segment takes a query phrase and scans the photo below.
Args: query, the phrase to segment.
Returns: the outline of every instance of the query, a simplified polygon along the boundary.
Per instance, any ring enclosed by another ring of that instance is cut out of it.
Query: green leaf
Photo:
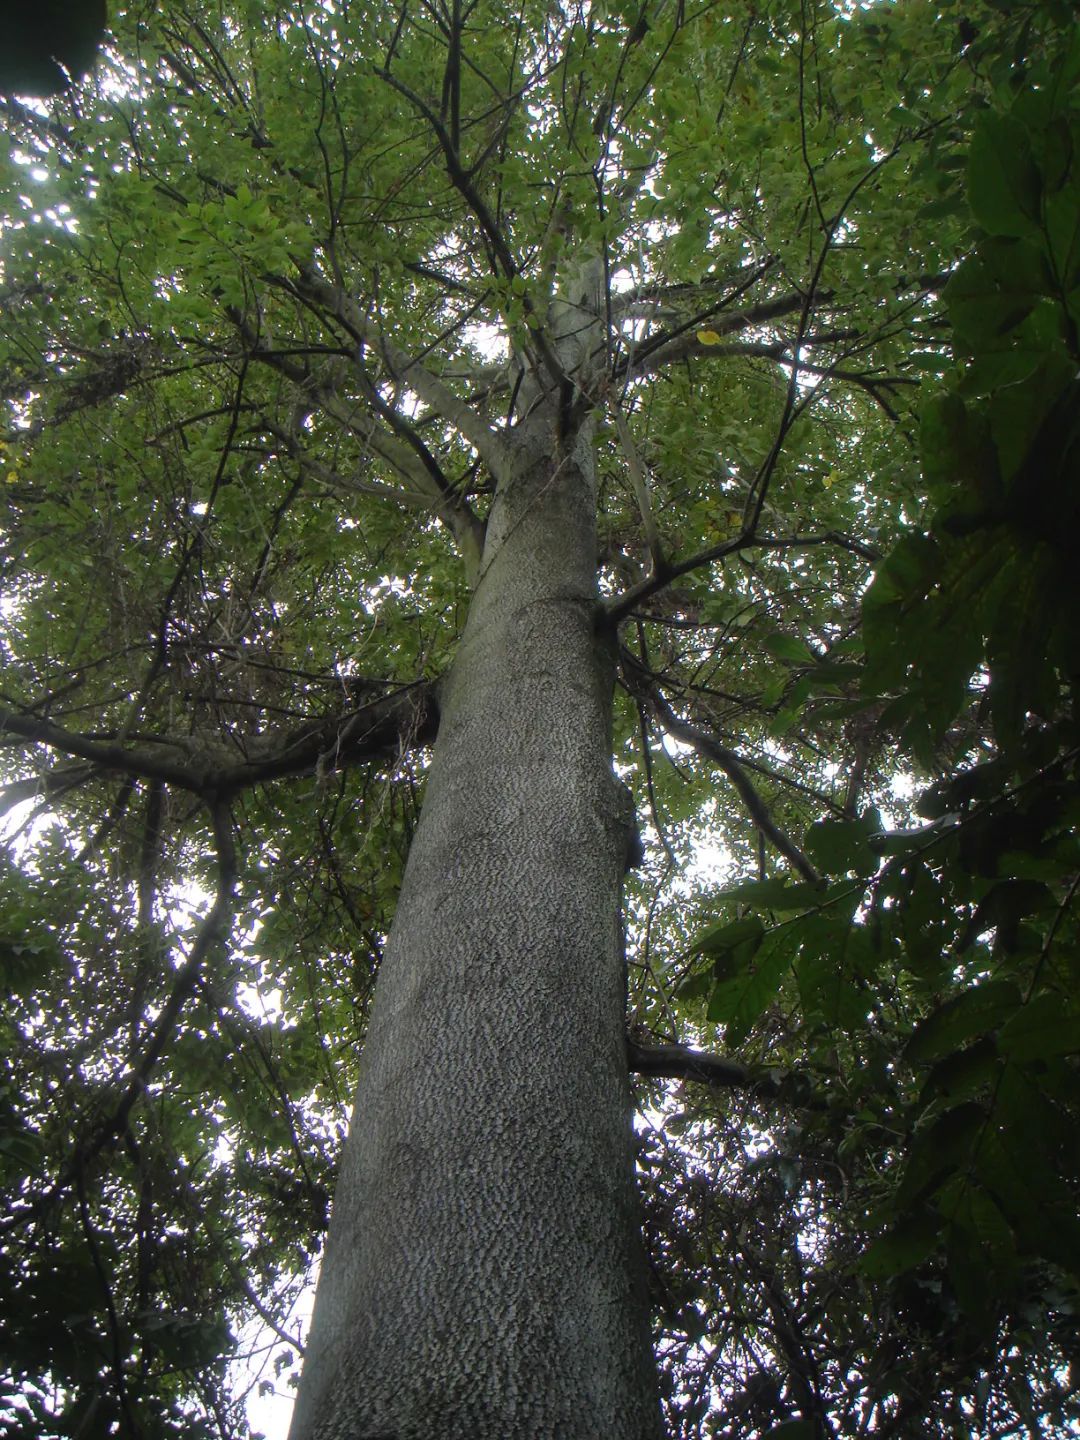
[[[928,535],[912,533],[900,540],[878,568],[864,603],[869,611],[887,605],[897,600],[908,601],[922,597],[938,575],[940,568],[940,552],[937,543]]]
[[[920,446],[924,471],[937,501],[956,506],[958,499],[971,513],[982,514],[992,510],[999,504],[1002,492],[998,461],[986,418],[976,410],[969,409],[959,395],[949,392],[928,398],[921,411]],[[895,587],[898,599],[925,592],[940,574],[942,553],[936,548],[926,555],[925,569],[918,574],[916,584]]]
[[[863,674],[863,667],[855,663],[824,662],[816,664],[814,668],[803,676],[805,683],[813,690],[840,689],[860,679]]]
[[[904,1054],[909,1063],[921,1064],[948,1054],[970,1039],[995,1031],[1004,1021],[1018,1010],[1022,1002],[1018,987],[1012,980],[990,980],[970,988],[945,1002],[930,1016],[917,1027],[904,1049]]]
[[[871,875],[879,866],[878,856],[869,843],[871,838],[881,833],[880,816],[876,810],[869,810],[856,820],[826,820],[814,823],[807,834],[806,847],[815,864],[827,874],[838,875],[853,871],[860,875]]]
[[[803,642],[792,636],[777,632],[766,637],[763,643],[765,649],[774,659],[804,665],[814,659]]]
[[[997,1265],[1012,1259],[1015,1249],[1011,1229],[1001,1211],[990,1195],[965,1174],[956,1176],[942,1187],[934,1196],[934,1208],[956,1228],[967,1231],[975,1245],[984,1251],[984,1260]]]
[[[800,945],[800,952],[794,964],[801,1003],[807,1020],[820,1026],[831,1036],[842,1030],[858,1031],[865,1026],[871,992],[866,979],[873,972],[876,955],[867,927],[828,912],[808,918],[793,928],[793,937]]]
[[[1036,996],[1013,1013],[999,1031],[997,1040],[1000,1051],[1016,1062],[1037,1061],[1080,1052],[1080,1017],[1074,1011],[1065,997],[1047,992]]]
[[[768,1005],[776,998],[783,980],[790,971],[791,936],[785,931],[771,933],[767,943],[757,943],[751,952],[740,951],[738,965],[725,970],[714,988],[707,1007],[707,1019],[725,1026],[727,1043],[735,1045],[740,1042]]]
[[[898,1221],[864,1251],[859,1261],[858,1269],[871,1279],[882,1279],[898,1276],[914,1268],[935,1252],[943,1229],[943,1220],[939,1215],[925,1209]]]
[[[700,933],[695,939],[691,947],[694,951],[712,956],[721,957],[741,947],[752,946],[750,953],[760,944],[765,932],[763,923],[758,916],[747,916],[734,921],[717,924]]]
[[[1023,504],[1039,498],[1040,486],[1054,487],[1055,477],[1070,474],[1062,462],[1068,458],[1069,448],[1066,442],[1068,422],[1076,417],[1076,363],[1064,353],[1044,353],[1037,370],[1024,381],[1006,387],[996,394],[990,418],[991,433],[998,456],[1000,472],[1006,481],[1025,482]],[[1047,436],[1057,442],[1047,446],[1049,455],[1039,443],[1045,424],[1051,426]]]
[[[996,941],[999,948],[1014,949],[1020,921],[1032,914],[1053,905],[1052,893],[1047,886],[1037,881],[1006,879],[993,884],[979,903],[957,948],[963,950],[980,933],[991,928],[996,928]]]
[[[1045,207],[1045,224],[1051,262],[1054,274],[1060,278],[1061,290],[1072,290],[1080,281],[1080,206],[1075,185],[1048,198]]]
[[[987,1037],[965,1048],[949,1054],[933,1066],[921,1093],[920,1101],[924,1106],[936,1101],[949,1107],[987,1094],[994,1079],[1000,1070],[1001,1062],[997,1046],[992,1038]]]
[[[954,363],[952,355],[946,352],[914,352],[908,359],[909,367],[918,371],[931,374],[941,374],[951,369]]]
[[[1041,187],[1038,170],[1032,158],[1028,133],[1019,122],[1010,116],[989,112],[981,116],[976,126],[969,153],[967,180],[968,199],[977,220],[990,235],[1020,237],[1031,233],[1037,228]]]
[[[715,898],[717,903],[727,905],[745,905],[779,913],[798,911],[810,908],[820,903],[823,897],[822,887],[808,883],[790,883],[785,876],[776,876],[761,880],[747,881],[720,893]]]
[[[971,347],[1003,342],[1030,315],[1039,301],[1039,296],[1023,285],[1005,285],[996,271],[981,253],[977,252],[964,261],[950,279],[945,292],[950,317],[959,337]]]
[[[987,1114],[981,1105],[969,1102],[947,1110],[929,1125],[916,1131],[895,1197],[895,1203],[902,1209],[911,1205],[940,1180],[966,1168],[971,1153],[987,1126]]]

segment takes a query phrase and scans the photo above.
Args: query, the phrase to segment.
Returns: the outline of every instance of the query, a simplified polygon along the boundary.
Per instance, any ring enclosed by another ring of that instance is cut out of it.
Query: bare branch
[[[616,379],[636,379],[688,358],[715,359],[733,353],[717,342],[793,314],[801,316],[798,344],[846,338],[842,335],[812,337],[805,333],[809,299],[816,305],[829,304],[838,298],[836,291],[811,284],[810,292],[797,291],[730,312],[726,307],[759,280],[774,261],[757,268],[736,290],[715,301],[706,301],[711,282],[670,286],[647,286],[612,298],[612,315],[617,319],[646,318],[660,314],[673,322],[663,331],[642,342],[615,372]],[[935,292],[949,280],[947,272],[896,277],[891,288],[898,297],[908,292],[917,298]],[[706,342],[699,339],[698,331],[712,332]],[[687,316],[686,310],[695,300],[699,302]],[[821,259],[813,280],[820,279]],[[790,353],[790,343],[783,348]]]
[[[304,472],[331,493],[337,495],[364,494],[409,507],[438,513],[441,507],[442,497],[433,495],[429,488],[419,489],[401,488],[378,481],[365,479],[355,475],[344,476],[308,455],[294,436],[264,416],[259,419],[259,427],[282,444],[291,458],[299,464]],[[376,446],[369,443],[369,448],[378,454]]]
[[[86,783],[95,773],[94,766],[87,764],[62,764],[41,774],[12,781],[0,787],[0,819],[19,805],[32,801],[41,801],[47,806],[49,802]]]
[[[807,298],[800,294],[793,294],[761,303],[743,310],[723,314],[723,307],[728,303],[726,298],[697,312],[674,328],[663,332],[640,346],[629,363],[617,372],[617,378],[623,378],[623,368],[634,378],[651,374],[664,367],[691,358],[715,358],[718,352],[718,341],[790,314],[802,312]],[[699,331],[711,337],[703,342],[699,337]],[[826,298],[819,293],[818,299]]]
[[[646,701],[665,730],[724,771],[742,800],[755,826],[807,882],[817,884],[821,877],[807,857],[775,821],[765,801],[749,776],[739,756],[715,737],[677,716],[661,693],[655,678],[630,651],[623,650],[624,677],[631,691]]]
[[[475,186],[448,131],[439,118],[423,99],[396,78],[388,67],[377,72],[381,78],[413,105],[430,126],[443,152],[448,178],[461,195],[480,226],[490,253],[505,279],[511,282],[519,273],[519,268],[506,242],[503,230],[496,221]],[[543,319],[526,292],[521,298],[525,317],[535,322],[536,328],[530,330],[530,338],[551,381],[561,386],[566,380],[561,364],[541,328]]]
[[[335,387],[284,352],[272,349],[249,327],[236,317],[254,358],[274,368],[294,382],[305,397],[354,436],[368,451],[389,463],[414,490],[429,496],[433,510],[448,528],[459,547],[470,581],[476,577],[483,540],[483,524],[464,499],[451,488],[435,459],[412,427],[382,399],[360,364],[354,366],[366,393],[363,400],[345,401]]]
[[[434,682],[420,681],[374,698],[370,702],[343,715],[337,714],[301,727],[285,738],[276,737],[265,748],[261,745],[242,762],[222,767],[216,777],[217,793],[231,793],[286,776],[311,773],[325,774],[361,760],[399,756],[404,750],[432,743],[439,724]]]
[[[97,770],[130,774],[161,781],[196,794],[207,793],[209,770],[192,762],[192,744],[142,746],[122,744],[111,737],[100,739],[71,733],[45,719],[16,713],[0,709],[0,735],[9,734],[34,743],[41,743],[58,752],[90,761]],[[178,757],[186,753],[186,763]]]
[[[649,742],[649,729],[645,706],[639,697],[634,697],[638,715],[642,757],[646,783],[646,789],[654,828],[669,864],[673,867],[677,867],[678,862],[664,829],[657,802],[655,791],[651,750]]]
[[[80,1140],[54,1184],[25,1208],[13,1210],[0,1230],[7,1232],[26,1222],[53,1203],[54,1198],[82,1176],[90,1162],[125,1132],[131,1111],[142,1096],[173,1035],[183,1009],[195,987],[205,961],[214,947],[227,941],[232,921],[233,898],[238,874],[237,857],[232,835],[232,817],[227,805],[220,800],[211,806],[211,820],[219,870],[215,898],[198,928],[185,961],[175,973],[169,993],[141,1049],[139,1060],[131,1069],[114,1108],[94,1124],[92,1130]]]
[[[679,719],[659,696],[654,696],[654,704],[665,728],[676,738],[691,746],[703,756],[715,762],[728,776],[744,803],[756,827],[789,862],[808,883],[818,883],[821,877],[804,853],[777,824],[764,800],[751,780],[736,754],[711,735]]]

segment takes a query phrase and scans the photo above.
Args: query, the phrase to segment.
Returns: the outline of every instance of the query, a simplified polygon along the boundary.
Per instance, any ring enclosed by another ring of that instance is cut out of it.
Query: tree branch
[[[139,1062],[133,1069],[120,1101],[107,1121],[98,1127],[96,1136],[79,1150],[78,1161],[80,1168],[125,1128],[130,1111],[151,1077],[172,1035],[184,1005],[194,989],[204,962],[213,947],[227,940],[231,923],[233,895],[237,879],[237,857],[232,835],[232,816],[225,802],[218,802],[210,809],[218,867],[218,879],[215,897],[195,936],[186,960],[176,972],[167,998],[142,1050]]]
[[[829,303],[838,297],[833,289],[812,288],[809,295],[799,292],[773,298],[740,310],[725,313],[725,307],[764,275],[768,265],[757,268],[747,282],[715,303],[702,306],[691,315],[642,343],[615,372],[616,380],[649,375],[666,366],[689,358],[712,359],[725,354],[715,339],[703,343],[698,337],[698,330],[708,330],[720,340],[789,315],[806,313],[808,297],[816,304]],[[708,282],[631,291],[612,299],[615,318],[634,318],[642,304],[664,305],[665,300],[676,302],[702,296]],[[915,292],[916,297],[934,292],[949,279],[947,272],[897,277],[892,287],[897,297],[907,292]],[[799,344],[804,345],[814,339],[800,332]]]
[[[759,1082],[760,1077],[755,1077],[747,1067],[730,1059],[682,1045],[670,1044],[653,1047],[643,1047],[628,1037],[627,1042],[628,1065],[631,1071],[648,1077],[693,1080],[717,1086],[745,1088]]]
[[[616,404],[612,410],[618,437],[626,458],[633,491],[638,506],[654,576],[665,572],[665,558],[650,499],[647,475],[624,413]]]
[[[131,774],[144,778],[160,780],[195,794],[203,794],[208,790],[211,771],[191,762],[192,745],[169,747],[168,742],[153,747],[127,745],[112,738],[97,739],[71,733],[47,720],[0,709],[0,736],[7,733],[34,743],[41,743],[56,751],[91,762],[98,770]],[[175,750],[186,751],[188,758],[184,763],[175,757]],[[174,748],[174,755],[162,755],[162,748]]]
[[[15,780],[0,787],[0,819],[18,806],[31,801],[48,802],[80,787],[94,776],[95,770],[91,764],[69,764],[58,766],[41,774]]]
[[[658,696],[654,696],[654,705],[665,728],[678,739],[691,746],[704,757],[713,761],[725,772],[743,801],[756,827],[789,862],[808,883],[817,884],[821,877],[804,853],[786,834],[774,820],[766,803],[750,779],[736,754],[709,734],[679,719]]]
[[[59,1194],[84,1174],[87,1165],[125,1131],[132,1109],[143,1094],[171,1038],[185,1004],[194,989],[204,963],[212,948],[228,939],[232,917],[233,897],[238,875],[237,855],[232,836],[232,816],[227,804],[219,799],[209,808],[219,869],[215,898],[199,926],[186,959],[175,972],[170,990],[142,1048],[139,1060],[131,1068],[120,1097],[110,1113],[100,1118],[78,1143],[70,1160],[62,1169],[55,1183],[24,1209],[12,1211],[0,1229],[0,1234],[14,1229],[47,1208]]]
[[[294,287],[303,298],[318,303],[335,316],[358,344],[368,344],[381,356],[391,376],[409,388],[432,410],[457,431],[476,451],[495,479],[500,479],[508,457],[506,440],[487,425],[479,414],[432,372],[388,340],[343,290],[320,276],[312,265],[302,269],[300,283]]]
[[[280,778],[313,772],[324,773],[357,761],[393,756],[403,749],[430,743],[438,727],[438,714],[432,681],[419,681],[379,696],[348,712],[310,721],[286,734],[244,737],[249,753],[237,763],[235,738],[225,743],[210,738],[175,740],[165,737],[139,743],[120,742],[115,737],[91,738],[68,731],[48,720],[0,709],[0,730],[90,763],[96,772],[119,773],[165,783],[210,801]],[[23,791],[16,791],[18,798],[28,798]]]
[[[497,223],[475,186],[446,127],[422,98],[396,78],[387,66],[376,72],[380,77],[414,106],[430,126],[444,155],[448,177],[461,196],[479,224],[490,252],[506,280],[511,282],[521,272],[506,242],[503,229]],[[536,329],[530,328],[530,336],[551,381],[560,386],[567,378],[557,357],[541,328],[542,318],[526,292],[521,297],[524,315],[536,321]]]
[[[727,775],[743,802],[755,826],[807,882],[816,884],[821,879],[817,871],[802,851],[778,825],[737,754],[708,733],[679,718],[664,699],[654,679],[631,652],[623,650],[623,659],[634,680],[626,677],[633,693],[643,695],[666,731],[718,766]]]
[[[759,536],[746,528],[737,535],[701,550],[681,561],[666,563],[662,572],[647,577],[619,596],[612,597],[603,608],[608,621],[616,625],[635,610],[642,602],[665,588],[683,575],[723,559],[732,554],[754,548],[769,551],[805,548],[828,544],[835,545],[874,563],[882,557],[876,548],[838,531],[827,531],[817,535]]]
[[[408,507],[438,513],[443,505],[442,496],[433,495],[430,488],[405,489],[377,481],[363,479],[353,476],[346,478],[309,456],[295,437],[265,417],[260,417],[258,425],[285,447],[290,457],[297,462],[306,473],[333,494],[340,496],[357,493],[391,501]]]
[[[333,387],[315,375],[308,366],[292,360],[287,353],[272,349],[239,315],[232,316],[250,350],[250,357],[289,377],[305,397],[359,440],[366,450],[389,463],[413,488],[429,496],[434,510],[458,543],[470,580],[477,574],[483,541],[483,524],[468,504],[448,484],[433,456],[413,429],[384,402],[358,362],[354,367],[366,392],[363,400],[347,404]],[[357,425],[357,405],[370,422],[365,428]],[[392,433],[380,429],[381,421]]]
[[[689,358],[711,358],[717,354],[717,341],[702,342],[698,337],[699,330],[707,331],[721,339],[740,333],[752,327],[803,310],[806,298],[800,294],[793,294],[725,315],[721,312],[724,302],[703,310],[673,329],[665,331],[639,347],[632,359],[616,373],[616,379],[624,379],[624,372],[632,379],[651,374],[664,367]],[[819,293],[818,299],[826,298]]]
[[[439,721],[434,682],[423,680],[385,694],[344,715],[335,715],[298,728],[263,754],[254,753],[241,762],[222,767],[216,777],[217,793],[231,793],[278,778],[314,772],[321,775],[344,767],[356,760],[396,755],[408,749],[433,742]]]

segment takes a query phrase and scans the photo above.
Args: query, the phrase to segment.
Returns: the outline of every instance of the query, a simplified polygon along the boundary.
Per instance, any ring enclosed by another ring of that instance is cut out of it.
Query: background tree
[[[1080,309],[1079,52],[1071,6],[123,6],[97,79],[49,110],[5,100],[2,732],[7,804],[17,830],[2,872],[3,1406],[14,1433],[38,1436],[244,1433],[230,1368],[243,1316],[276,1331],[274,1371],[300,1352],[290,1309],[320,1241],[377,979],[363,1124],[339,1210],[358,1216],[374,1260],[350,1300],[346,1237],[323,1273],[342,1294],[410,1353],[362,1377],[373,1408],[356,1431],[646,1434],[652,1424],[625,1148],[626,1069],[640,1073],[641,1180],[666,1428],[674,1435],[1064,1434],[1077,1423],[1076,612],[1077,323]],[[332,1324],[314,1344],[309,1413],[323,1389],[352,1400],[350,1371],[335,1371]],[[624,1048],[618,898],[625,860],[629,1042]],[[609,761],[634,795],[645,854],[638,858]],[[427,802],[386,962],[382,964],[423,789]],[[428,1236],[431,1252],[394,1257],[395,1233]]]

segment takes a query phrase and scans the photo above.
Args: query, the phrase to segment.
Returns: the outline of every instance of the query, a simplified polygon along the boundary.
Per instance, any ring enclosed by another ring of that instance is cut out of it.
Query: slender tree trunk
[[[630,822],[626,797],[610,766],[611,660],[596,627],[595,474],[588,436],[560,443],[554,403],[542,403],[521,430],[489,520],[482,572],[458,655],[445,685],[434,762],[376,995],[354,1116],[338,1188],[291,1440],[651,1440],[660,1433],[633,1177],[619,904]]]

